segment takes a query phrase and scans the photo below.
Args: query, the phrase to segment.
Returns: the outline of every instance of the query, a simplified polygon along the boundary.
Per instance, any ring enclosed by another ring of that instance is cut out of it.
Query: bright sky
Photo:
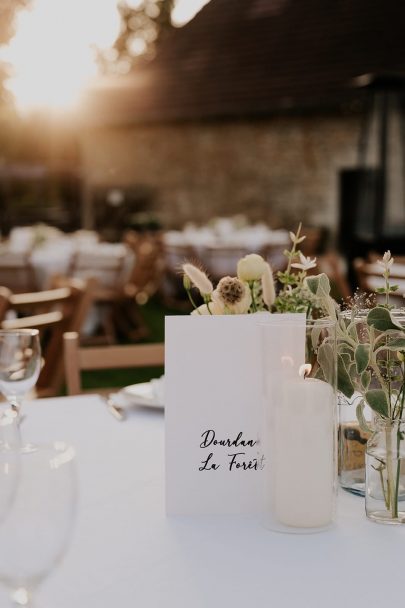
[[[69,109],[79,100],[81,92],[96,74],[97,70],[94,58],[94,46],[105,49],[112,45],[118,34],[120,23],[117,8],[117,0],[32,0],[31,8],[18,14],[16,26],[16,34],[6,49],[1,52],[0,58],[12,63],[13,75],[7,85],[14,95],[20,109],[26,110],[44,107],[59,109]],[[175,25],[184,25],[210,0],[177,0],[172,17]],[[140,5],[140,0],[127,0],[127,4],[134,6]]]

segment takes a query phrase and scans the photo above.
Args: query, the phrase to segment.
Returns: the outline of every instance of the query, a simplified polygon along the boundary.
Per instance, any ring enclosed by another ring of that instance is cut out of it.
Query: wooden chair
[[[210,276],[216,281],[220,280],[223,276],[236,276],[238,260],[246,255],[246,248],[242,246],[207,246],[204,250],[203,259]]]
[[[164,267],[161,236],[155,233],[139,234],[133,231],[128,231],[124,236],[124,242],[134,253],[134,261],[132,269],[122,289],[117,293],[112,311],[112,320],[117,332],[133,341],[137,341],[147,336],[150,330],[143,316],[141,307],[159,290],[162,278]]]
[[[83,370],[102,370],[109,369],[130,368],[151,367],[164,365],[164,344],[160,343],[156,344],[146,344],[99,347],[79,347],[79,338],[77,332],[68,332],[64,334],[64,357],[66,388],[69,395],[78,394],[82,392],[80,372]]]
[[[324,233],[324,229],[319,227],[306,227],[304,226],[301,231],[301,234],[306,236],[305,240],[300,244],[300,249],[305,256],[309,257],[313,257],[317,255],[322,250],[322,246],[325,235]]]
[[[347,276],[347,270],[344,259],[336,252],[332,251],[329,252],[317,257],[317,266],[309,271],[309,274],[315,275],[321,273],[325,273],[330,280],[332,288],[332,295],[337,300],[341,299],[346,300],[350,299],[353,295],[352,291],[349,284]]]
[[[0,287],[0,323],[4,320],[7,312],[9,308],[9,301],[12,294],[12,293],[8,288],[4,287]]]
[[[367,294],[373,294],[377,288],[381,288],[385,286],[385,280],[382,275],[383,269],[377,262],[369,262],[361,258],[357,258],[353,261],[353,265],[357,278],[359,287],[361,291]],[[391,295],[390,299],[392,303],[400,307],[404,306],[405,282],[405,264],[396,263],[391,267],[390,280],[390,284],[398,285],[399,289],[396,293]],[[386,296],[377,295],[377,301],[382,301]]]
[[[124,294],[124,287],[126,283],[126,261],[130,252],[128,247],[124,248],[122,252],[115,252],[101,249],[104,245],[100,244],[100,253],[83,250],[76,255],[72,262],[69,272],[69,277],[91,277],[97,281],[93,299],[93,305],[97,310],[100,321],[95,335],[87,336],[85,340],[90,344],[114,344],[117,340],[117,326],[122,320],[121,304]],[[139,336],[142,337],[147,334],[146,330]],[[108,248],[111,244],[105,244]]]
[[[143,305],[158,291],[162,278],[164,267],[162,238],[160,234],[153,234],[139,235],[133,231],[128,231],[124,237],[124,241],[131,249],[134,253],[134,265],[131,273],[124,287],[124,293],[135,300],[138,304]]]
[[[21,315],[13,319],[2,320],[1,327],[5,329],[39,328],[40,332],[43,351],[44,364],[37,385],[37,391],[39,396],[49,396],[57,394],[62,387],[64,374],[63,367],[63,332],[68,331],[80,331],[88,314],[92,301],[95,284],[91,279],[88,283],[76,281],[67,286],[41,292],[21,294],[10,294],[8,301],[8,310],[12,310]]]
[[[195,249],[189,245],[173,244],[165,242],[163,243],[164,271],[161,284],[161,295],[164,305],[169,308],[176,309],[186,312],[191,310],[191,305],[184,289],[181,270],[181,266],[185,262],[199,263],[199,257]]]
[[[15,293],[31,291],[36,290],[37,286],[36,278],[34,269],[31,264],[30,259],[30,253],[5,251],[0,254],[0,284],[8,288]]]

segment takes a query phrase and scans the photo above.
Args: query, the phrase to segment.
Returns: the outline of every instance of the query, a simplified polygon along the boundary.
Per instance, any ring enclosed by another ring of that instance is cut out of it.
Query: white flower
[[[225,313],[224,306],[217,302],[209,302],[209,304],[204,304],[200,306],[196,309],[191,312],[191,315],[221,315]]]
[[[295,263],[291,264],[292,267],[305,271],[306,271],[312,268],[316,267],[316,259],[315,257],[312,261],[309,257],[304,256],[300,251],[299,253],[300,263]]]
[[[200,292],[203,297],[208,295],[213,292],[213,287],[212,283],[204,272],[194,265],[189,263],[182,264],[183,271]]]
[[[247,313],[251,304],[252,300],[250,291],[246,283],[242,282],[239,278],[227,276],[221,279],[216,289],[212,294],[212,298],[213,302],[223,307],[225,313],[236,314],[243,314]]]
[[[389,271],[394,262],[394,258],[391,257],[391,253],[390,250],[389,250],[384,253],[382,260],[377,260],[377,263],[385,269],[385,271]]]
[[[245,281],[252,281],[257,280],[261,278],[264,271],[266,262],[260,255],[256,254],[248,254],[248,255],[240,259],[237,265],[237,275],[240,280]]]
[[[262,276],[262,296],[264,301],[266,305],[270,308],[274,302],[276,298],[275,288],[271,266],[267,262],[266,264],[265,270]]]

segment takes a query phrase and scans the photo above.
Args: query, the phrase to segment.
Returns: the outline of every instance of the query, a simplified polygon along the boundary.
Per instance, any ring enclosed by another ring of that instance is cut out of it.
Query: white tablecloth
[[[74,256],[78,255],[78,267],[74,272],[74,276],[80,278],[94,276],[102,286],[121,285],[128,279],[134,263],[134,254],[124,243],[98,243],[79,247],[76,241],[67,237],[57,242],[52,241],[34,250],[29,258],[34,269],[39,289],[49,289],[52,277],[57,274],[62,275],[69,275],[71,266]],[[110,270],[112,262],[114,268],[117,258],[123,258],[123,264],[119,276]],[[79,269],[86,260],[85,270]],[[97,260],[95,266],[91,267],[92,260]]]
[[[377,608],[403,605],[402,577],[405,559],[405,528],[381,526],[367,521],[363,513],[363,500],[342,492],[339,498],[338,525],[329,531],[313,535],[285,535],[264,530],[253,518],[229,517],[188,517],[166,518],[164,511],[164,424],[160,411],[136,411],[124,422],[116,422],[97,396],[41,400],[24,407],[27,416],[23,424],[24,439],[38,440],[64,439],[76,445],[80,476],[80,505],[76,531],[68,555],[38,592],[38,606],[57,608],[250,608]],[[0,606],[7,606],[6,594],[0,593]]]

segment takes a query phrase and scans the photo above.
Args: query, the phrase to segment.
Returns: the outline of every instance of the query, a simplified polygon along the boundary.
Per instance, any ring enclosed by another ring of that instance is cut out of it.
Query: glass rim
[[[264,327],[288,327],[286,326],[295,327],[310,327],[314,326],[321,327],[328,327],[332,328],[336,327],[337,320],[330,317],[322,317],[318,319],[308,318],[304,319],[305,323],[298,320],[293,321],[289,323],[288,321],[271,322],[263,320],[263,319],[257,322],[257,325]]]
[[[358,309],[354,315],[354,320],[365,320],[367,316],[370,312],[377,307],[373,307],[371,308],[364,308]],[[392,314],[396,320],[405,320],[405,307],[393,308],[388,311]],[[340,314],[345,320],[351,318],[352,314],[352,309],[346,309],[340,312]]]
[[[0,454],[5,451],[8,452],[13,451],[18,452],[21,456],[43,452],[44,453],[49,452],[50,455],[50,459],[56,459],[60,460],[60,464],[75,461],[76,457],[76,451],[73,445],[68,442],[62,441],[53,441],[47,442],[29,443],[13,447],[5,447],[0,445]]]
[[[23,328],[19,329],[0,329],[0,336],[13,335],[35,336],[39,336],[39,329],[33,328]]]

